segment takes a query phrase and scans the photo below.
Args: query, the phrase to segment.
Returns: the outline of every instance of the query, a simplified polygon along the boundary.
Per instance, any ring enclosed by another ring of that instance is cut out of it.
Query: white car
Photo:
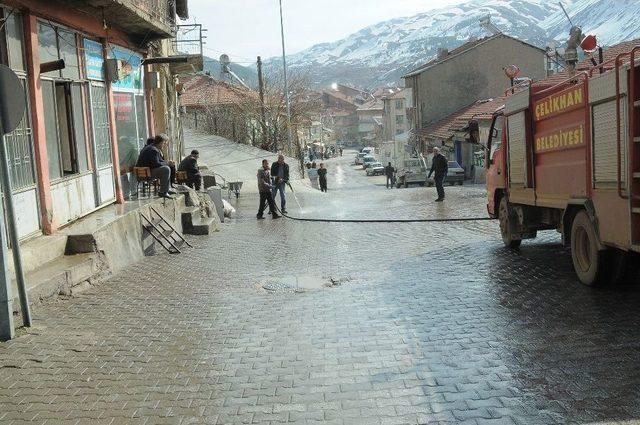
[[[384,175],[385,171],[385,167],[379,162],[375,162],[368,166],[366,170],[366,176]]]
[[[362,161],[363,169],[366,169],[371,165],[376,162],[378,162],[374,156],[368,155],[364,157],[363,157]]]
[[[360,152],[362,153],[360,153],[356,154],[355,159],[355,165],[362,165],[363,163],[363,158],[368,154]]]

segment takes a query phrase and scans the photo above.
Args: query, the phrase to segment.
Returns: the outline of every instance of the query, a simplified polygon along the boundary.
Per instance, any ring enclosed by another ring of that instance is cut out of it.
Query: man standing
[[[286,215],[286,206],[285,187],[289,180],[289,166],[285,163],[285,159],[284,155],[280,154],[277,161],[272,164],[271,169],[271,175],[274,179],[274,183],[272,191],[272,195],[274,200],[278,191],[280,192],[281,208],[281,212]]]
[[[440,149],[437,147],[433,147],[433,154],[432,165],[429,173],[428,178],[430,177],[432,173],[435,173],[434,179],[437,191],[438,197],[434,202],[441,202],[445,199],[445,194],[444,190],[443,183],[448,171],[448,162],[446,158],[440,153]]]
[[[201,185],[201,175],[198,166],[199,151],[193,150],[190,155],[186,156],[180,163],[178,167],[178,171],[183,171],[187,173],[188,182],[187,185],[199,192]]]
[[[260,197],[260,201],[257,219],[264,219],[263,215],[267,202],[271,211],[273,219],[281,218],[276,212],[276,209],[271,190],[272,190],[271,179],[268,160],[264,159],[262,162],[262,166],[257,173],[257,180]]]
[[[150,168],[152,177],[157,178],[160,182],[159,197],[172,199],[171,195],[177,193],[169,189],[171,178],[171,162],[165,161],[163,157],[162,150],[168,140],[167,136],[163,134],[158,134],[153,141],[145,146],[140,153],[135,167],[146,167]]]
[[[386,188],[388,189],[389,187],[393,188],[395,168],[391,165],[390,161],[386,167],[385,166],[386,184]]]

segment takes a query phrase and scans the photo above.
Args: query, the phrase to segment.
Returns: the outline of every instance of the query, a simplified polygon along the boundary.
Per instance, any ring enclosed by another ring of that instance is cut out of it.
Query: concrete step
[[[199,206],[188,206],[183,208],[181,213],[182,227],[184,229],[188,229],[193,227],[194,222],[200,219],[201,215]]]
[[[208,235],[216,231],[217,227],[217,220],[214,218],[210,218],[200,218],[196,219],[192,222],[192,226],[184,229],[184,234],[199,235]]]
[[[60,295],[69,296],[89,287],[91,282],[107,275],[106,268],[97,253],[87,253],[63,256],[44,264],[25,275],[30,305]],[[13,280],[13,288],[14,310],[19,311],[19,297],[15,280]]]
[[[47,263],[65,254],[65,250],[67,239],[67,235],[54,235],[52,236],[40,236],[21,244],[21,253],[24,272],[27,273],[32,272],[43,264]],[[14,274],[14,268],[11,251],[8,256],[8,268],[10,273]]]

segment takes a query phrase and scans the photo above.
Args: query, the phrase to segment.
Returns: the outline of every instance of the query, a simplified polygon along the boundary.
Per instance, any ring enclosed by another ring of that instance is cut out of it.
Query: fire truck
[[[598,285],[616,282],[634,272],[638,263],[632,259],[640,249],[640,45],[632,50],[580,72],[573,72],[562,77],[513,86],[508,91],[504,106],[494,113],[485,156],[488,215],[499,220],[502,239],[506,247],[518,248],[524,239],[535,238],[538,231],[554,229],[561,233],[563,245],[570,247],[574,268],[579,280],[586,285]]]

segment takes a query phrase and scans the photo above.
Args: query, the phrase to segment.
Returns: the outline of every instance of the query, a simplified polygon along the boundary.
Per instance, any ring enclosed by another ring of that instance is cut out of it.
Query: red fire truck
[[[580,281],[587,285],[597,285],[617,281],[637,267],[630,257],[640,251],[640,74],[640,46],[609,61],[571,76],[517,86],[509,90],[504,107],[495,113],[487,144],[486,166],[487,170],[488,214],[499,221],[503,242],[508,247],[517,248],[523,239],[534,238],[539,230],[555,229],[561,233],[563,244],[570,246],[575,271]]]

